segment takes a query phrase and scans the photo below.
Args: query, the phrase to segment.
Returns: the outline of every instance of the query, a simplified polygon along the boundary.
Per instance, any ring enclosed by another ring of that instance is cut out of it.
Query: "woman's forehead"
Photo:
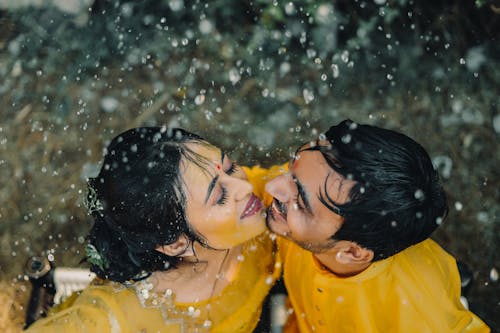
[[[208,160],[212,160],[215,159],[220,161],[221,154],[221,150],[217,147],[209,143],[205,142],[190,142],[186,144],[187,148],[199,156]]]
[[[205,188],[211,180],[215,177],[216,173],[215,168],[222,163],[222,153],[220,149],[210,144],[189,143],[187,148],[192,152],[192,154],[184,156],[181,161],[181,172],[186,193],[192,198],[196,188]]]

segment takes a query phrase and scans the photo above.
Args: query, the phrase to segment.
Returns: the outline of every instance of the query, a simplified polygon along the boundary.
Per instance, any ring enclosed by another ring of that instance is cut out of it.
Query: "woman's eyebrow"
[[[216,175],[208,185],[207,194],[204,202],[206,204],[219,178],[219,175]],[[223,164],[225,156],[224,150],[223,152],[221,149],[221,164]]]
[[[216,175],[209,184],[208,186],[207,193],[204,203],[205,201],[205,205],[206,204],[213,190],[214,189],[219,177],[219,175]]]

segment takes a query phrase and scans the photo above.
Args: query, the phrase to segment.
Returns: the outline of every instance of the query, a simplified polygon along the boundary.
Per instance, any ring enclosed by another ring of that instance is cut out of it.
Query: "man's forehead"
[[[313,151],[317,151],[320,149],[316,149],[320,146],[325,147],[332,147],[329,141],[325,140],[320,140],[318,139],[313,141],[307,142],[297,148],[292,157],[292,162],[298,161],[300,159],[300,155],[304,152]]]
[[[350,190],[355,183],[355,181],[347,179],[329,166],[324,156],[320,151],[316,149],[318,146],[331,147],[330,141],[325,140],[321,141],[317,140],[316,142],[310,142],[303,145],[298,148],[293,163],[290,167],[297,178],[304,186],[305,190],[315,196],[319,196],[320,192],[327,191],[329,196],[334,200],[340,203],[348,200],[348,194]]]

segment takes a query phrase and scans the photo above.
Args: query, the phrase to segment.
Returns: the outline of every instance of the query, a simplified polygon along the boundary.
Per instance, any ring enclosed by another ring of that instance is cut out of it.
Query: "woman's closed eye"
[[[238,165],[234,162],[232,162],[230,167],[226,172],[226,174],[230,175],[234,173],[235,173],[238,168]]]
[[[221,188],[221,193],[219,199],[217,201],[217,205],[224,205],[226,203],[227,199],[227,192],[226,188],[222,187]]]

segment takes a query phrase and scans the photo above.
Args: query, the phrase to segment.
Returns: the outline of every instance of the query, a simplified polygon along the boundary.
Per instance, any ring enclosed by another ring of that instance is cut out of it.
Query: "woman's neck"
[[[183,257],[176,267],[166,271],[155,271],[149,279],[154,285],[154,292],[163,293],[170,288],[176,296],[177,302],[196,302],[211,298],[219,294],[226,285],[235,278],[239,262],[238,257],[241,253],[241,245],[227,250],[216,250],[204,247],[196,241],[193,246],[194,256]]]

